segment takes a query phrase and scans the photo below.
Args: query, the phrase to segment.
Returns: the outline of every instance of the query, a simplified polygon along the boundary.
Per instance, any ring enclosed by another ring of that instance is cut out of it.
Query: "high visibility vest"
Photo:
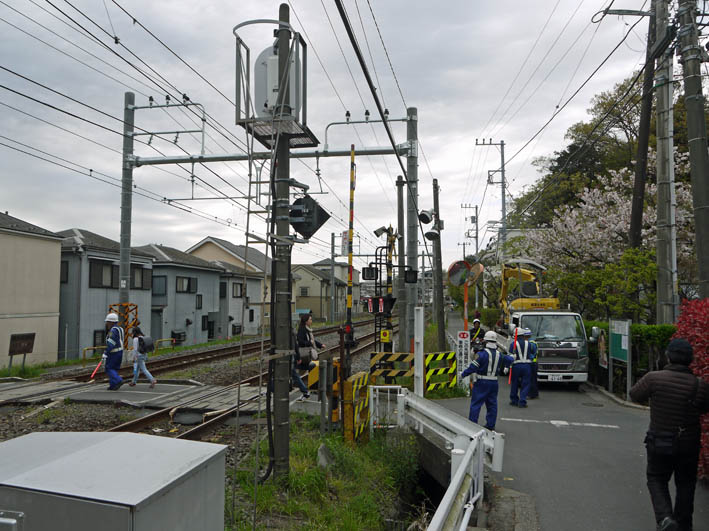
[[[494,349],[492,349],[492,352],[486,348],[482,351],[488,353],[488,361],[487,368],[485,374],[479,376],[480,379],[497,380],[497,373],[499,364],[501,360],[501,355]]]
[[[123,350],[124,336],[124,332],[122,328],[117,326],[115,326],[110,329],[109,335],[114,329],[118,329],[119,343],[111,347],[108,352],[110,354],[118,352]],[[107,345],[115,343],[115,342],[110,336],[107,341]]]
[[[527,358],[529,349],[529,341],[523,340],[524,344],[523,350],[520,350],[519,347],[520,342],[518,340],[516,349],[517,351],[517,359],[512,363],[531,363],[531,360]]]

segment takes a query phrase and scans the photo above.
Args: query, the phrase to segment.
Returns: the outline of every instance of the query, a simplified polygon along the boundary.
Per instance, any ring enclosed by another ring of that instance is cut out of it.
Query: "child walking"
[[[133,328],[133,358],[134,362],[133,367],[134,371],[133,378],[129,385],[131,386],[135,386],[139,376],[139,372],[142,372],[150,382],[150,388],[154,388],[157,381],[146,368],[146,363],[148,355],[148,349],[146,343],[150,342],[150,346],[152,346],[152,342],[150,338],[146,338],[139,327]]]

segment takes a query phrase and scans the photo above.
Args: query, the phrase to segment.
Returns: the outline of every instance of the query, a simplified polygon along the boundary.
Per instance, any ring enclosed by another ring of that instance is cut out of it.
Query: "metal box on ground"
[[[81,531],[86,530],[119,531],[197,530],[222,531],[224,527],[224,498],[225,446],[130,433],[107,433],[37,432],[0,443],[0,510],[24,512],[23,531]]]

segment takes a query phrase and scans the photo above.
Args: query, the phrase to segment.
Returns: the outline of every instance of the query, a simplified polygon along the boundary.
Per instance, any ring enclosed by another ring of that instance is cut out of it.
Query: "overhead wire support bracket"
[[[199,133],[202,136],[200,141],[201,145],[200,154],[205,155],[205,142],[206,112],[204,106],[200,103],[188,101],[180,103],[153,104],[151,98],[151,104],[140,106],[132,106],[132,110],[155,109],[163,109],[195,106],[199,108],[201,112],[201,129],[155,131],[133,132],[132,136],[139,136],[144,135],[149,136],[148,145],[150,145],[154,136],[169,135],[175,134],[173,143],[177,144],[180,134],[195,134]]]

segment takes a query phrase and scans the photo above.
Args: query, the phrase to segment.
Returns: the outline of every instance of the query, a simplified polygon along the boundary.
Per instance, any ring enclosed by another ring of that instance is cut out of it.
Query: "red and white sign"
[[[367,300],[368,308],[368,312],[371,313],[373,312],[373,300],[372,298],[368,298]]]
[[[458,334],[458,339],[461,340],[469,339],[470,337],[470,333],[467,331],[459,331]]]
[[[379,313],[384,313],[384,300],[381,296],[379,299]]]

